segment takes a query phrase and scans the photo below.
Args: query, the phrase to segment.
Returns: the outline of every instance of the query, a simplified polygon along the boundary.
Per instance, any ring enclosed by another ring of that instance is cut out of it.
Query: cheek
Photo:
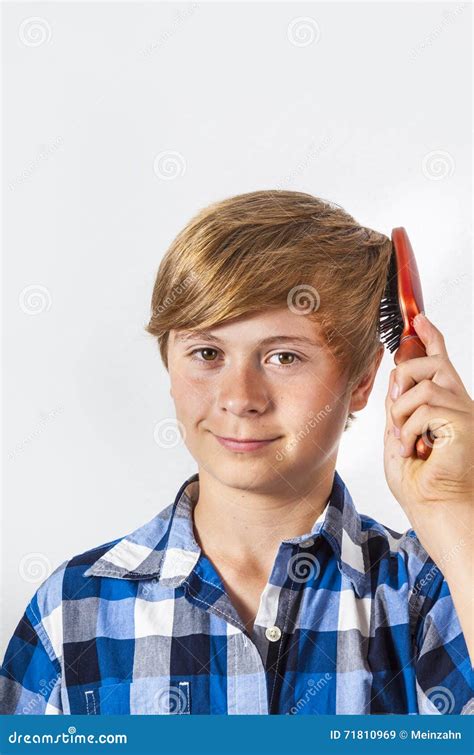
[[[319,445],[323,445],[319,439],[323,438],[332,444],[333,437],[338,435],[345,416],[345,405],[341,398],[343,392],[342,388],[334,378],[326,382],[319,376],[314,380],[290,394],[281,400],[281,411],[288,420],[288,425],[295,434],[299,433],[302,438],[307,438],[310,445],[316,438]]]
[[[301,416],[308,415],[313,412],[316,413],[328,406],[334,408],[339,394],[337,383],[329,377],[314,374],[310,378],[299,385],[294,387],[281,397],[281,405],[285,406],[297,416]]]
[[[211,388],[209,382],[197,377],[190,378],[188,374],[185,378],[177,372],[170,373],[172,397],[178,414],[191,417],[202,413],[210,404],[215,393]]]

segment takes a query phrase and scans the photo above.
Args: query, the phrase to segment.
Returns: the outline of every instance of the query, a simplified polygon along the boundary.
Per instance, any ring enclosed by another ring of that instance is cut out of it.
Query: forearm
[[[465,553],[465,558],[460,558],[454,565],[443,572],[448,585],[463,633],[470,657],[471,665],[474,666],[474,605],[472,587],[473,579],[472,556]]]
[[[443,541],[437,550],[432,544],[431,550],[436,551],[436,555],[430,554],[436,564],[446,579],[461,627],[471,660],[471,665],[474,665],[474,606],[472,586],[474,575],[474,540],[472,531],[468,528],[460,529],[459,527],[447,526],[444,532]]]
[[[471,664],[474,665],[474,609],[472,591],[474,580],[474,506],[471,496],[451,502],[444,501],[425,503],[421,508],[412,506],[408,508],[406,512],[420,542],[442,574],[447,582],[471,660]]]

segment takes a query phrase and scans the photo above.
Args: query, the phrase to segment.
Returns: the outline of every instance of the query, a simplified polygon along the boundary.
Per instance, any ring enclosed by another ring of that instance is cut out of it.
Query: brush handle
[[[408,336],[401,340],[400,344],[394,356],[394,360],[396,365],[409,359],[426,356],[426,352],[423,342],[416,336]],[[417,440],[415,446],[417,457],[426,461],[430,454],[435,439],[428,428],[426,434],[429,445],[425,442],[421,435]]]
[[[402,338],[399,346],[394,355],[394,363],[397,365],[410,359],[426,356],[426,351],[424,345],[417,335]]]

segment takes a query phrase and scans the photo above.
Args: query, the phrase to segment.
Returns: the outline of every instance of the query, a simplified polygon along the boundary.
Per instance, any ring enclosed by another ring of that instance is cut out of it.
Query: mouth
[[[242,439],[228,438],[216,435],[215,436],[219,443],[230,450],[243,452],[244,451],[252,451],[257,450],[266,446],[278,439],[278,437],[265,439]]]

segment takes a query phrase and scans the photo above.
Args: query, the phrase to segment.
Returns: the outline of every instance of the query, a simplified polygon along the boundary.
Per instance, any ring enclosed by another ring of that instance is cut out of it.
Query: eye
[[[212,359],[213,354],[217,354],[217,350],[209,347],[203,347],[191,351],[189,355],[193,361],[199,362],[201,364],[206,362],[211,363],[216,361],[213,357]],[[292,358],[291,363],[283,364],[277,364],[276,366],[280,368],[288,368],[294,366],[297,362],[301,362],[302,360],[299,356],[292,352],[280,352],[273,354],[270,358],[283,356]],[[202,354],[203,358],[199,358],[196,354]],[[206,358],[210,356],[212,358]]]
[[[294,360],[288,364],[279,364],[276,366],[283,368],[291,367],[295,365],[297,362],[301,362],[302,361],[300,357],[295,354],[291,352],[279,352],[277,353],[272,355],[272,357],[276,356],[279,357],[283,355],[286,357],[290,357]]]
[[[190,352],[190,356],[194,361],[201,362],[205,362],[216,361],[212,359],[211,359],[203,358],[205,359],[200,359],[194,355],[201,352],[201,353],[208,352],[206,353],[212,352],[217,353],[217,351],[218,350],[207,347],[205,347],[203,348],[196,349]]]

